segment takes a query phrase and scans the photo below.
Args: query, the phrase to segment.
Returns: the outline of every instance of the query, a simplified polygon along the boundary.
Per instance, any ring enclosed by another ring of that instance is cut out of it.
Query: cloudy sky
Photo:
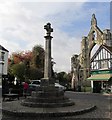
[[[98,25],[101,29],[102,30],[109,28],[110,28],[110,5],[109,0],[106,0],[109,2],[101,2],[103,1],[95,2],[90,2],[86,0],[79,0],[79,2],[74,2],[71,0],[71,2],[64,2],[64,0],[61,1],[63,2],[51,2],[49,1],[45,2],[45,0],[39,2],[39,0],[31,0],[23,0],[14,2],[14,0],[1,0],[0,5],[0,44],[9,50],[9,55],[13,52],[31,50],[34,45],[38,44],[43,46],[44,48],[44,41],[45,43],[44,37],[45,33],[44,26],[47,22],[50,22],[54,30],[52,34],[53,38],[52,43],[52,55],[56,63],[55,67],[55,71],[70,71],[70,59],[73,54],[79,54],[80,52],[80,44],[82,36],[87,36],[88,33],[90,29],[90,23],[92,14],[95,13],[97,19]]]

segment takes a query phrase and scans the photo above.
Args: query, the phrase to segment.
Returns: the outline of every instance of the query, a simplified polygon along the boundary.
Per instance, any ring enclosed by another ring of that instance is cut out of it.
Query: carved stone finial
[[[50,36],[51,34],[52,31],[53,33],[53,28],[51,28],[51,24],[49,23],[47,23],[44,27],[44,28],[47,32],[47,36]]]
[[[97,20],[94,13],[93,15],[92,13],[92,17],[91,24],[93,26],[97,26]]]

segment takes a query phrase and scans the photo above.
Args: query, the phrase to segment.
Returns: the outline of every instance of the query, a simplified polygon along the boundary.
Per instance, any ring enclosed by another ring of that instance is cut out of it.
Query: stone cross
[[[51,28],[51,24],[50,23],[46,23],[48,24],[44,26],[44,30],[45,28],[47,32],[47,36],[50,36],[51,34],[52,31],[53,33],[53,28]]]
[[[46,34],[48,35],[44,36],[45,38],[45,57],[44,70],[44,80],[49,81],[50,81],[51,77],[52,77],[52,73],[51,68],[52,67],[51,62],[51,58],[52,60],[51,55],[51,39],[54,37],[51,36],[51,32],[53,32],[53,28],[51,28],[51,24],[49,23],[47,23],[44,27],[44,29],[48,32]]]

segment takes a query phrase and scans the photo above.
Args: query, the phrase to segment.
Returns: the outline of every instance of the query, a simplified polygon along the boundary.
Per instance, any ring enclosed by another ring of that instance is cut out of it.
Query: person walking
[[[24,93],[23,94],[25,98],[27,97],[28,87],[29,89],[29,85],[25,80],[25,83],[23,85],[23,91]]]

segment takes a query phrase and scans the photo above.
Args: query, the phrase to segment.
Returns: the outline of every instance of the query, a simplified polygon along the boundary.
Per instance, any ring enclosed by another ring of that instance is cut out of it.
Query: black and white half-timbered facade
[[[91,86],[93,90],[93,92],[101,92],[101,90],[107,89],[111,91],[112,93],[112,47],[104,45],[101,45],[95,53],[91,59],[91,76],[87,79],[90,80],[91,80]]]

